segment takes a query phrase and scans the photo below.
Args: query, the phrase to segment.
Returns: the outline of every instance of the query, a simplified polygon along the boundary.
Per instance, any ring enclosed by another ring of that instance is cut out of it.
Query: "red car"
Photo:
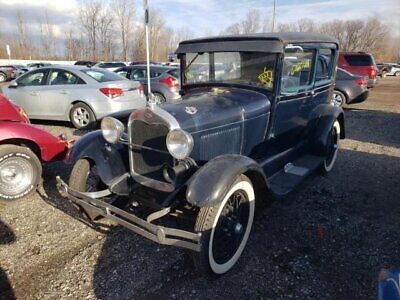
[[[42,168],[41,163],[49,162],[55,160],[63,158],[67,152],[69,143],[63,137],[56,137],[45,131],[31,124],[25,112],[20,108],[10,103],[4,96],[0,94],[0,202],[9,202],[23,197],[36,190],[41,178]]]
[[[368,88],[374,87],[377,81],[378,77],[378,69],[376,65],[373,57],[371,54],[363,52],[339,52],[338,67],[339,67],[353,74],[364,76],[368,76]]]

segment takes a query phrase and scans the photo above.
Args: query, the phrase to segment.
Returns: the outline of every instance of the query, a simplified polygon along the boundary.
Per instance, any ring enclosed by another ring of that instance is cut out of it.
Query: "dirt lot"
[[[234,270],[218,279],[199,277],[193,271],[186,252],[179,249],[160,246],[144,239],[120,227],[112,227],[107,234],[96,232],[73,218],[74,209],[55,192],[54,177],[60,173],[66,179],[70,171],[59,162],[44,167],[44,187],[39,193],[22,202],[9,205],[0,212],[0,299],[8,294],[20,299],[124,299],[207,298],[322,299],[376,299],[378,271],[382,268],[400,268],[400,240],[398,236],[400,208],[400,77],[382,79],[365,103],[353,106],[346,110],[347,139],[342,142],[338,162],[331,174],[325,177],[316,175],[306,180],[302,187],[283,200],[275,201],[261,213],[256,223],[243,256]],[[67,130],[69,135],[80,134],[62,124],[44,123],[40,124],[55,133]]]

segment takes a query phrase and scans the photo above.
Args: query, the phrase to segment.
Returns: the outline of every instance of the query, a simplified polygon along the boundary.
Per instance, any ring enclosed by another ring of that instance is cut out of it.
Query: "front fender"
[[[338,120],[340,127],[340,138],[343,139],[345,138],[345,121],[344,112],[342,108],[331,105],[325,105],[319,108],[317,112],[313,112],[318,114],[317,120],[315,125],[314,134],[312,135],[313,139],[312,144],[314,145],[316,154],[324,155],[326,152],[326,144],[328,140],[328,136],[333,125],[336,120]]]
[[[209,161],[194,174],[189,181],[186,193],[186,198],[188,202],[197,207],[212,206],[222,201],[231,186],[239,175],[248,173],[255,174],[258,178],[262,178],[264,185],[268,186],[264,173],[262,169],[257,162],[245,156],[237,155],[221,155]]]
[[[96,165],[98,173],[103,182],[109,186],[113,183],[114,180],[129,172],[128,147],[120,143],[116,144],[110,144],[104,139],[100,130],[96,130],[85,135],[75,143],[69,156],[68,163],[74,164],[77,161],[82,158],[86,158],[92,160]],[[124,185],[129,183],[126,182]]]

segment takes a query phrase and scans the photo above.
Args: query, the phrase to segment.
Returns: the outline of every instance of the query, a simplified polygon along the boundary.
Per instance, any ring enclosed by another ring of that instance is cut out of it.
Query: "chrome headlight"
[[[166,140],[167,149],[172,156],[177,159],[184,159],[188,157],[190,155],[193,148],[193,138],[190,134],[183,130],[179,129],[174,129],[168,133]]]
[[[122,135],[124,131],[124,127],[123,123],[116,119],[111,117],[105,117],[101,122],[101,128],[104,139],[108,142],[114,144],[118,142]]]

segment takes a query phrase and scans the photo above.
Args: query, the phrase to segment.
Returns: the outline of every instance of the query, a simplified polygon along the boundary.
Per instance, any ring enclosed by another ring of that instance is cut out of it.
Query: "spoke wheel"
[[[155,103],[161,104],[166,102],[166,100],[164,96],[162,94],[158,93],[153,93],[153,99],[157,102]]]
[[[241,175],[232,186],[222,202],[215,206],[201,208],[195,226],[195,230],[202,233],[201,242],[201,252],[194,254],[194,260],[197,267],[204,272],[218,274],[223,274],[229,271],[236,263],[240,257],[243,251],[248,239],[254,219],[255,201],[254,191],[250,181],[246,176]]]
[[[346,103],[346,99],[344,94],[340,92],[335,90],[333,93],[332,98],[332,105],[339,107],[341,107]]]
[[[330,133],[328,137],[327,146],[327,150],[326,157],[323,164],[323,170],[326,174],[327,173],[331,171],[336,161],[339,147],[340,133],[340,125],[338,121],[335,121],[331,129]]]
[[[76,103],[72,108],[70,112],[70,119],[72,123],[76,128],[81,129],[85,129],[91,127],[95,121],[95,117],[92,111],[86,104],[82,103]]]
[[[1,83],[6,81],[6,77],[5,74],[1,73],[0,74],[0,83]]]
[[[37,157],[29,148],[11,145],[0,146],[0,199],[4,202],[8,202],[19,199],[33,192],[37,187],[40,181],[42,168],[39,160]]]

